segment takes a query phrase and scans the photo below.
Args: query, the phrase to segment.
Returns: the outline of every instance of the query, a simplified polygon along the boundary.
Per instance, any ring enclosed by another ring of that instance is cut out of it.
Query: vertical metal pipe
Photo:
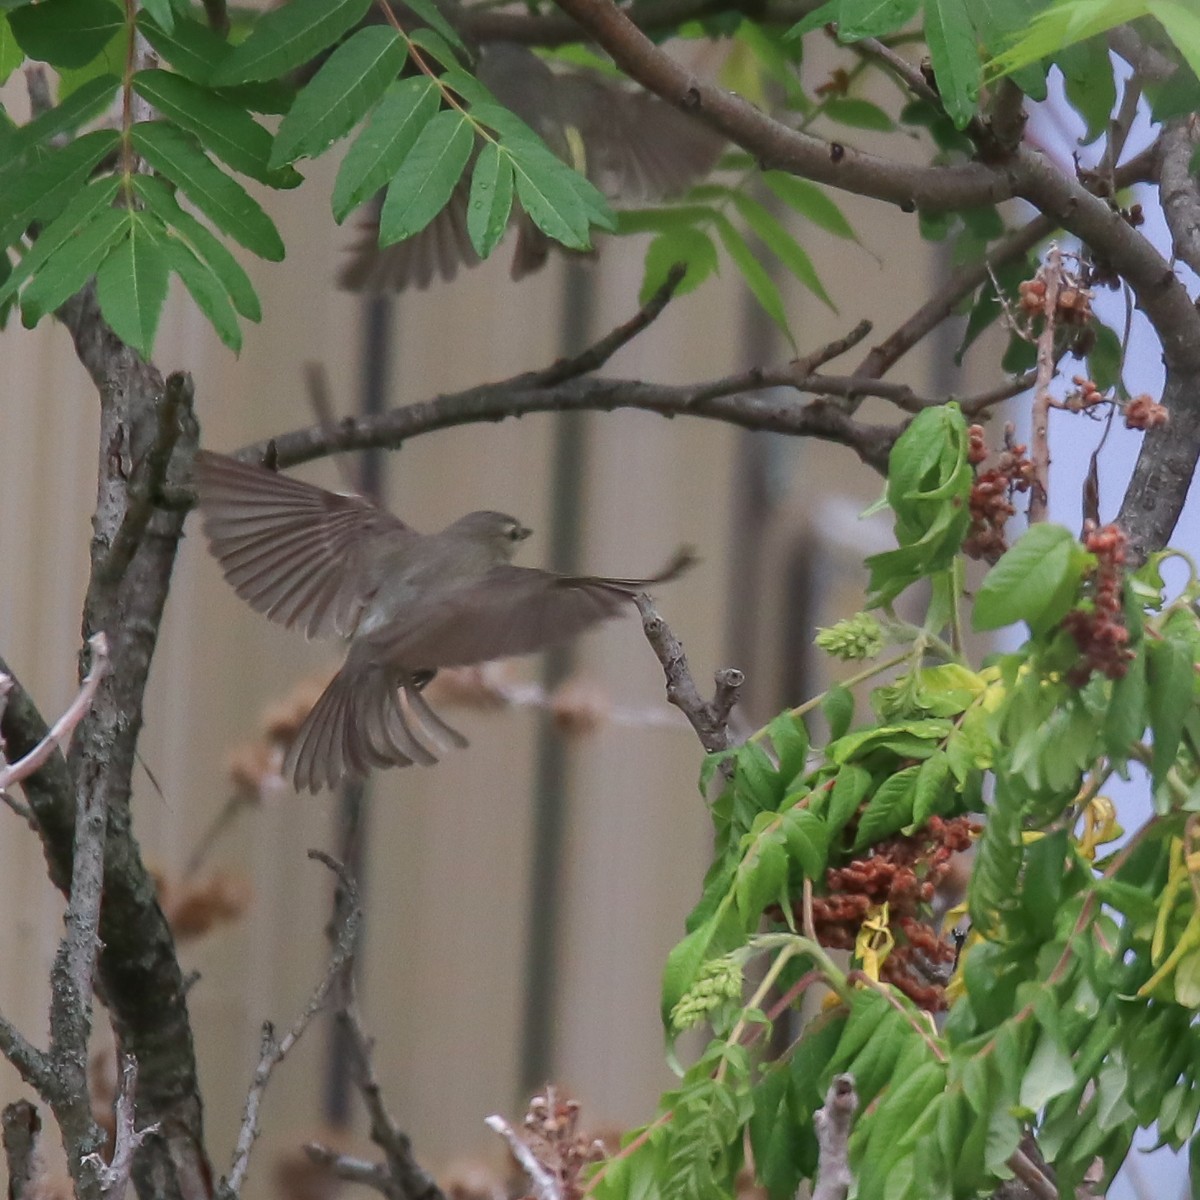
[[[555,1013],[559,987],[559,948],[561,939],[562,857],[568,809],[568,765],[565,745],[548,714],[543,714],[537,733],[533,806],[533,844],[530,865],[520,1075],[521,1089],[526,1096],[544,1084],[553,1074]],[[587,429],[585,413],[556,414],[552,455],[549,567],[568,574],[579,571],[579,545],[583,523],[583,480],[587,449]],[[560,336],[560,353],[577,353],[586,343],[594,307],[592,281],[586,268],[573,261],[566,267]],[[553,648],[545,656],[541,682],[548,692],[570,675],[575,659],[571,645]]]

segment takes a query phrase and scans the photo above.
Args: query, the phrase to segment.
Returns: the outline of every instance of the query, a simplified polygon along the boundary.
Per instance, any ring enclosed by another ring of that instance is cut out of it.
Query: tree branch
[[[261,1102],[274,1069],[287,1055],[303,1035],[313,1018],[324,1006],[334,986],[342,981],[353,959],[362,915],[355,886],[341,865],[323,851],[309,850],[308,857],[324,864],[337,875],[346,893],[347,902],[343,909],[343,922],[337,933],[332,952],[324,974],[314,989],[307,1004],[282,1038],[277,1038],[271,1021],[263,1024],[260,1057],[248,1091],[232,1163],[228,1172],[220,1181],[215,1193],[222,1200],[235,1200],[239,1196],[248,1170],[251,1153],[259,1131]]]
[[[8,1171],[8,1200],[32,1200],[38,1167],[37,1158],[37,1144],[41,1129],[41,1121],[35,1106],[27,1100],[17,1100],[5,1106],[0,1122],[3,1133],[3,1144]]]
[[[1200,189],[1188,168],[1196,144],[1188,119],[1184,118],[1170,123],[1161,137],[1160,196],[1167,225],[1171,234],[1174,254],[1194,270],[1200,273]]]
[[[641,615],[644,633],[663,669],[668,701],[684,713],[706,751],[712,753],[727,750],[732,743],[727,721],[745,677],[740,670],[729,668],[716,672],[717,690],[713,702],[704,701],[697,688],[681,644],[657,612],[648,594],[642,593],[634,598]]]
[[[827,1092],[823,1107],[817,1110],[813,1118],[819,1145],[818,1167],[812,1193],[812,1200],[844,1200],[855,1180],[850,1168],[848,1144],[853,1119],[858,1107],[858,1097],[854,1089],[854,1076],[844,1074],[834,1077]]]

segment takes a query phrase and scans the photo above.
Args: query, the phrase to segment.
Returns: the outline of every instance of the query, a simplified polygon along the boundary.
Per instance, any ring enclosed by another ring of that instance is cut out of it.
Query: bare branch
[[[1196,144],[1196,132],[1190,119],[1181,119],[1169,124],[1161,138],[1160,195],[1165,218],[1171,234],[1174,254],[1194,270],[1200,272],[1200,188],[1189,170],[1191,158]]]
[[[1034,473],[1031,485],[1028,516],[1030,524],[1044,521],[1047,515],[1050,460],[1049,437],[1049,414],[1051,403],[1049,388],[1054,376],[1056,359],[1054,345],[1058,321],[1059,300],[1064,286],[1062,253],[1057,246],[1051,246],[1046,262],[1037,275],[1044,285],[1043,304],[1043,326],[1037,338],[1036,380],[1031,423],[1031,457]]]
[[[843,1074],[835,1076],[828,1089],[823,1107],[817,1110],[813,1118],[819,1145],[818,1167],[812,1193],[812,1200],[845,1200],[854,1181],[849,1164],[848,1143],[853,1119],[858,1107],[858,1097],[854,1089],[853,1075]]]
[[[564,1200],[556,1179],[543,1165],[505,1119],[496,1113],[485,1118],[485,1123],[505,1140],[512,1154],[530,1179],[533,1189],[533,1195],[539,1200]]]
[[[111,1159],[107,1164],[99,1153],[86,1156],[98,1175],[104,1195],[112,1200],[123,1200],[129,1185],[135,1153],[145,1139],[157,1130],[157,1125],[146,1126],[140,1129],[135,1128],[135,1103],[137,1079],[137,1064],[131,1056],[121,1054],[121,1080],[115,1106],[115,1134]]]
[[[664,671],[668,701],[682,711],[692,726],[706,751],[712,753],[728,749],[731,743],[727,721],[744,679],[742,672],[735,669],[726,669],[717,673],[717,692],[713,702],[704,701],[698,691],[681,644],[657,612],[649,595],[642,593],[634,598],[642,618],[644,632]]]
[[[37,1144],[41,1129],[41,1121],[36,1107],[29,1100],[17,1100],[5,1106],[0,1122],[3,1132],[3,1144],[8,1173],[8,1200],[31,1200],[33,1183],[38,1169]]]
[[[99,685],[109,668],[108,646],[106,636],[100,631],[89,640],[92,654],[89,671],[75,699],[35,747],[14,763],[4,764],[0,759],[0,792],[26,779],[37,771],[57,752],[64,748],[76,726],[90,708]],[[5,695],[12,685],[8,675],[0,674],[0,685],[7,683]]]
[[[361,918],[357,889],[340,864],[330,856],[318,850],[310,850],[307,857],[321,862],[337,874],[349,900],[344,910],[344,921],[337,934],[333,950],[323,976],[314,989],[307,1004],[281,1039],[277,1038],[271,1021],[263,1024],[260,1057],[249,1088],[231,1167],[216,1189],[216,1195],[224,1200],[237,1200],[249,1167],[251,1152],[259,1131],[261,1103],[274,1068],[283,1060],[303,1035],[313,1018],[324,1006],[334,986],[342,980],[354,955]]]
[[[328,1170],[339,1179],[370,1187],[392,1200],[396,1200],[399,1194],[394,1187],[388,1171],[382,1164],[339,1153],[322,1143],[310,1142],[304,1146],[305,1152],[313,1163]]]
[[[0,1015],[0,1052],[17,1070],[23,1080],[45,1099],[54,1094],[55,1083],[50,1058],[32,1043],[6,1018]]]

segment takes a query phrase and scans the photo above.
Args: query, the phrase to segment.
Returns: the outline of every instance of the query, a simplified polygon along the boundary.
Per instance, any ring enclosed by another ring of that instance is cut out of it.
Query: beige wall
[[[434,768],[378,776],[370,842],[364,996],[386,1090],[421,1155],[433,1164],[491,1148],[481,1119],[496,1109],[519,1115],[517,1088],[536,717],[528,711],[454,715],[473,745]],[[694,782],[701,754],[686,728],[607,726],[570,749],[561,975],[553,1037],[559,1076],[604,1124],[644,1121],[664,1084],[657,996],[660,965],[698,891],[709,832]],[[0,338],[0,646],[47,713],[72,693],[94,478],[95,398],[61,330],[47,323],[30,333],[13,324]],[[164,792],[137,776],[137,829],[148,860],[175,874],[226,793],[224,755],[253,728],[261,710],[311,669],[333,665],[337,653],[277,630],[236,600],[189,524],[151,682],[142,752]],[[217,1169],[227,1161],[263,1018],[290,1020],[320,969],[329,888],[322,869],[304,858],[308,846],[332,846],[331,801],[287,794],[246,817],[212,860],[253,880],[255,903],[244,921],[184,950],[185,966],[202,974],[190,995]],[[308,359],[324,362],[342,412],[355,402],[359,303],[331,287],[342,238],[327,216],[333,167],[320,162],[302,191],[269,198],[291,254],[282,265],[249,263],[267,314],[235,361],[181,297],[173,294],[156,353],[161,368],[193,372],[205,444],[220,450],[309,422],[301,366]],[[629,412],[590,416],[582,560],[597,571],[624,573],[654,568],[679,541],[699,546],[704,562],[686,581],[662,591],[661,605],[705,681],[724,660],[721,641],[730,589],[726,568],[738,430]],[[557,354],[563,276],[557,267],[519,285],[508,282],[504,254],[457,284],[405,299],[396,309],[393,403],[403,403],[544,364]],[[421,437],[389,460],[391,502],[409,522],[430,529],[476,506],[517,512],[538,529],[524,562],[546,552],[549,458],[555,417],[540,416]],[[809,349],[868,315],[884,333],[925,285],[929,264],[896,256],[916,244],[914,220],[869,204],[847,204],[872,254],[812,231],[803,233],[843,310],[837,317],[788,287],[800,348]],[[45,1038],[46,974],[59,932],[60,903],[45,883],[35,840],[8,815],[0,846],[0,958],[0,1008],[34,1037]],[[721,279],[672,305],[652,331],[617,356],[612,372],[668,381],[717,376],[744,365],[745,291],[729,266]],[[766,544],[783,546],[797,527],[879,488],[847,450],[807,444],[783,452],[787,485]],[[662,708],[662,676],[633,619],[591,634],[580,647],[580,668],[620,706]],[[266,1101],[266,1136],[253,1185],[262,1196],[271,1154],[318,1126],[323,1027],[281,1069]],[[632,312],[641,271],[637,245],[613,245],[595,270],[597,333]],[[778,589],[767,577],[768,631],[749,668],[770,675],[777,669]],[[331,486],[339,476],[327,462],[303,473]],[[16,1079],[0,1067],[0,1101],[17,1093]],[[927,367],[916,364],[906,377],[923,384]]]

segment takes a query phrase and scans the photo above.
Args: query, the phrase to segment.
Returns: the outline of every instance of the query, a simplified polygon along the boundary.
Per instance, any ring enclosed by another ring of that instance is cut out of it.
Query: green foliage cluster
[[[1198,1147],[1200,1040],[1193,1017],[1200,1002],[1200,817],[1200,580],[1167,601],[1158,557],[1125,580],[1126,672],[1089,673],[1063,617],[1095,609],[1097,557],[1060,526],[1036,525],[991,569],[974,597],[974,626],[985,631],[1023,622],[1029,633],[1020,647],[973,666],[960,650],[956,611],[964,598],[955,546],[972,477],[959,468],[966,426],[954,407],[922,413],[893,449],[888,486],[899,548],[871,560],[872,588],[894,639],[904,633],[904,651],[774,720],[743,746],[706,760],[700,786],[709,801],[717,848],[699,900],[665,968],[662,1008],[669,1048],[682,1030],[706,1018],[712,1040],[663,1100],[661,1114],[604,1167],[594,1192],[605,1200],[729,1196],[749,1148],[757,1176],[775,1200],[789,1199],[818,1166],[813,1117],[835,1075],[850,1072],[862,1101],[849,1146],[859,1200],[937,1200],[986,1194],[1011,1175],[1023,1134],[1032,1130],[1064,1193],[1071,1194],[1098,1157],[1110,1178],[1127,1155],[1135,1130],[1157,1124],[1162,1143]],[[804,892],[828,895],[827,870],[868,859],[882,840],[968,813],[984,813],[967,904],[972,929],[947,992],[948,1014],[940,1024],[880,978],[861,940],[846,967],[837,963],[797,917]],[[1144,783],[1145,817],[1120,848],[1104,856],[1101,847],[1121,836],[1103,788],[1115,776]],[[768,1054],[771,1029],[813,989],[827,996],[782,1053]],[[918,580],[931,586],[929,618],[919,630],[896,622],[887,602]],[[902,673],[871,691],[871,713],[857,714],[852,687],[899,665]],[[805,718],[820,703],[829,736],[814,744]]]

